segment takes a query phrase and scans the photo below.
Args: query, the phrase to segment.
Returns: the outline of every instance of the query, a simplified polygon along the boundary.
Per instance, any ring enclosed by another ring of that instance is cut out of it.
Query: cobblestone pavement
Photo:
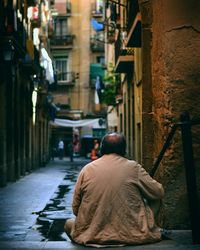
[[[71,204],[74,186],[79,170],[89,161],[82,158],[75,158],[73,164],[66,157],[62,160],[55,159],[46,166],[28,174],[16,182],[8,184],[5,188],[0,188],[0,248],[5,250],[10,249],[60,249],[73,250],[86,249],[88,248],[72,244],[63,231],[63,226],[66,219],[72,217]],[[124,250],[129,249],[133,249],[137,250],[144,249],[200,249],[200,245],[192,245],[191,231],[171,231],[168,240],[164,240],[158,243],[154,244],[139,246],[130,246],[119,248]]]

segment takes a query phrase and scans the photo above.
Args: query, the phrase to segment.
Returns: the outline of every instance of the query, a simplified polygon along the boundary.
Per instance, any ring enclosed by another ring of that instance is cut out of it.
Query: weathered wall
[[[151,53],[152,47],[152,5],[151,1],[141,0],[140,3],[140,8],[142,19],[142,163],[147,170],[151,168],[153,160],[153,146],[154,142],[153,123],[152,97],[152,71],[151,73],[152,57]]]
[[[152,81],[153,101],[152,103],[154,111],[154,137],[155,141],[154,148],[154,157],[157,156],[169,131],[169,125],[178,120],[181,113],[186,110],[189,111],[191,117],[200,116],[200,107],[199,103],[200,93],[200,23],[199,15],[200,9],[200,2],[194,0],[188,1],[184,0],[156,0],[152,0],[153,21],[152,24],[152,49],[151,53],[152,59]],[[164,200],[163,213],[163,221],[165,227],[174,228],[186,228],[190,227],[184,167],[180,131],[178,131],[169,150],[168,150],[156,175],[163,184],[166,192]],[[198,183],[200,183],[200,141],[199,130],[200,125],[193,127],[195,163],[197,169]]]

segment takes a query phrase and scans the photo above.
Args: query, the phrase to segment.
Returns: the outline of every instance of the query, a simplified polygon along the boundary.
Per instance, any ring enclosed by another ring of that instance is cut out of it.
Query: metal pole
[[[191,223],[192,235],[193,243],[196,244],[200,243],[200,212],[198,206],[198,199],[197,190],[196,179],[194,162],[193,155],[192,141],[191,126],[190,118],[188,112],[183,112],[180,117],[181,123],[182,141],[183,149],[184,160],[186,175],[187,189],[189,205],[190,219]]]
[[[150,176],[153,177],[156,171],[157,170],[160,163],[167,149],[168,148],[175,133],[177,128],[178,128],[179,125],[178,124],[174,124],[164,144],[162,149],[161,149],[160,153],[153,164],[153,167],[150,172]]]

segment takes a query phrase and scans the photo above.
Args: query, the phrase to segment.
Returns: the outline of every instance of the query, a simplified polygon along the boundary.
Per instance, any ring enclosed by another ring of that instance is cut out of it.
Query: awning
[[[103,79],[104,75],[105,70],[103,69],[101,64],[90,64],[90,79],[96,79],[97,76],[101,76]]]
[[[54,121],[50,121],[50,123],[52,126],[56,126],[71,127],[76,128],[74,127],[79,127],[90,126],[94,128],[105,128],[105,126],[103,123],[101,127],[99,124],[99,120],[101,119],[98,118],[96,119],[88,119],[76,120],[60,119],[55,119]]]

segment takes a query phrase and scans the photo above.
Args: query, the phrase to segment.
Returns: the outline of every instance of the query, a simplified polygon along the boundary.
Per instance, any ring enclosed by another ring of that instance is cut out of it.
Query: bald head
[[[106,154],[110,154],[114,153],[119,155],[121,156],[125,156],[126,152],[126,141],[124,136],[118,133],[110,133],[106,135],[105,135],[102,140],[101,145],[101,153],[102,155]]]

